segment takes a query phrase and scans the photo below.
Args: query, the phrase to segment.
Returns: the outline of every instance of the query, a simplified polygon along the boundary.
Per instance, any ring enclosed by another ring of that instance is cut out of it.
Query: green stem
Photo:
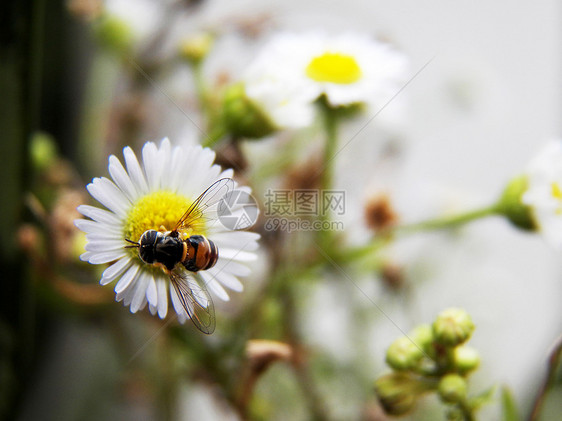
[[[194,81],[195,89],[200,106],[202,112],[208,115],[210,110],[210,103],[209,99],[208,90],[204,79],[202,67],[203,69],[202,62],[197,62],[192,64],[193,75]]]
[[[326,138],[323,157],[323,165],[321,183],[321,196],[333,188],[333,184],[335,160],[337,154],[338,122],[338,112],[326,105],[323,107],[324,127]],[[323,229],[319,231],[319,243],[325,245],[330,244],[333,232],[328,229]],[[323,228],[327,227],[330,219],[329,210],[323,208],[319,218]]]
[[[202,146],[212,148],[226,135],[226,131],[222,124],[214,124],[214,126],[208,133],[205,138],[202,142]]]
[[[535,399],[531,413],[528,419],[534,421],[539,419],[546,397],[548,391],[555,381],[557,369],[562,358],[562,335],[557,340],[548,360],[548,369],[547,374]]]
[[[333,176],[336,152],[338,132],[338,115],[337,111],[325,106],[323,115],[324,119],[324,128],[326,136],[326,140],[323,158],[323,169],[321,187],[324,190],[330,190],[333,186]]]
[[[412,224],[399,226],[391,229],[390,232],[399,234],[404,233],[414,233],[422,231],[426,231],[446,229],[452,229],[482,218],[498,214],[499,212],[498,206],[495,203],[494,205],[470,211],[460,214],[440,218],[432,219]]]

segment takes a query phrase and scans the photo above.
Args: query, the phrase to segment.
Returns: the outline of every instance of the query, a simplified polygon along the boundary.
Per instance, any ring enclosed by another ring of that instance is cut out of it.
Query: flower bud
[[[464,374],[469,372],[475,369],[479,366],[480,362],[480,358],[479,354],[477,350],[471,347],[464,345],[454,348],[454,366],[459,373]]]
[[[461,402],[466,399],[467,393],[467,383],[465,379],[461,376],[457,374],[451,373],[453,374],[448,374],[441,378],[438,387],[438,392],[441,398],[444,402],[451,403],[457,403]]]
[[[474,325],[469,314],[464,309],[451,308],[440,313],[437,317],[432,326],[433,334],[435,341],[440,344],[445,346],[454,347],[461,344],[469,339],[474,329]]]
[[[236,136],[251,138],[261,138],[273,133],[276,129],[272,122],[262,109],[246,96],[244,85],[241,83],[232,85],[228,88],[224,96],[223,105],[223,117],[224,123],[229,132]]]
[[[179,50],[180,57],[181,57],[192,63],[200,63],[208,54],[211,49],[214,42],[214,37],[208,33],[202,33],[185,39],[180,43]]]
[[[387,350],[386,357],[386,361],[389,366],[396,370],[408,370],[414,368],[423,356],[422,348],[407,337],[401,337],[394,341]]]
[[[109,50],[120,53],[125,53],[129,51],[132,45],[133,39],[133,34],[131,29],[126,22],[114,16],[106,16],[101,18],[96,26],[96,35],[101,45]]]
[[[46,133],[38,132],[33,135],[31,140],[30,149],[31,161],[34,168],[40,171],[45,170],[55,163],[57,156],[57,148],[54,139]]]
[[[423,350],[428,353],[431,351],[431,345],[433,341],[433,335],[432,326],[425,324],[418,326],[411,331],[410,336],[415,343]]]
[[[512,224],[521,229],[526,230],[537,230],[537,225],[533,217],[533,213],[531,207],[522,203],[522,196],[527,191],[528,185],[528,180],[526,176],[518,176],[510,181],[504,191],[498,203],[498,212],[509,220]]]
[[[380,402],[388,415],[402,415],[410,411],[414,406],[418,397],[430,388],[418,379],[406,373],[395,373],[385,375],[377,379],[375,383],[375,391]]]

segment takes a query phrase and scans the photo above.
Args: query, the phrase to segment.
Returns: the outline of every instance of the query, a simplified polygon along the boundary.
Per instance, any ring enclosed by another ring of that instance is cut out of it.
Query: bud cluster
[[[442,402],[453,406],[452,411],[471,411],[476,409],[467,397],[467,376],[479,366],[480,358],[477,351],[465,344],[470,338],[474,330],[474,325],[469,314],[464,309],[450,308],[440,313],[431,325],[420,325],[407,335],[397,339],[387,348],[386,361],[393,371],[377,379],[375,383],[375,391],[380,402],[389,415],[400,415],[409,412],[421,396],[430,392],[436,392]]]

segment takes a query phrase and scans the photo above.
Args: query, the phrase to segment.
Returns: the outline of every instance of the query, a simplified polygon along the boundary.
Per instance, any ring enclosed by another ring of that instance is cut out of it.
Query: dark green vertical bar
[[[24,207],[24,196],[28,186],[27,147],[31,134],[37,127],[39,114],[42,38],[44,0],[22,0],[0,2],[0,184],[1,188],[0,211],[0,278],[2,301],[0,308],[0,383],[0,419],[15,419],[17,409],[31,371],[35,331],[34,327],[35,307],[27,266],[17,244],[17,233],[23,219]]]

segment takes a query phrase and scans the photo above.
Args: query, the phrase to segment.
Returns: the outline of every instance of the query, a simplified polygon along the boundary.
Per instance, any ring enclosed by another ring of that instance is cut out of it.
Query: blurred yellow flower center
[[[306,69],[306,75],[313,80],[320,82],[329,82],[339,84],[350,84],[359,80],[362,75],[361,70],[354,57],[339,53],[327,52],[312,59]]]
[[[128,214],[124,232],[125,238],[138,242],[142,234],[149,229],[159,230],[163,227],[167,231],[173,230],[179,220],[192,203],[191,200],[179,194],[168,191],[157,191],[141,197],[132,207]],[[186,234],[190,235],[193,233],[204,234],[204,225],[202,221],[195,226],[191,226]]]
[[[552,197],[558,201],[559,205],[556,211],[557,214],[562,214],[562,190],[559,184],[555,182],[554,181],[551,185],[551,193]]]
[[[551,193],[554,198],[560,200],[562,200],[562,190],[558,184],[558,183],[553,182],[551,185]]]

